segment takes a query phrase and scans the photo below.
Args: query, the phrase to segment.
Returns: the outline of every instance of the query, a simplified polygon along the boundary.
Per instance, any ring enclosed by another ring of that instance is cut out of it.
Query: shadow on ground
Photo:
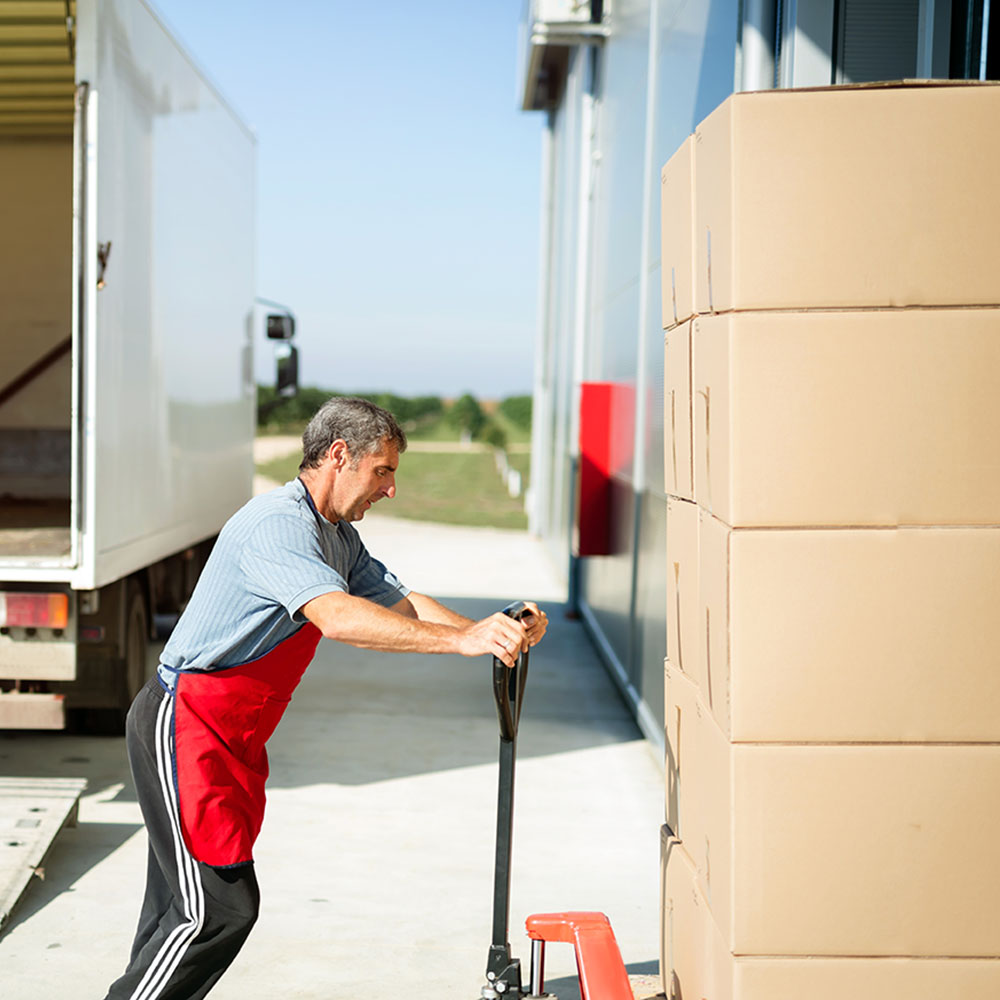
[[[88,782],[85,794],[90,795],[121,786],[112,797],[120,801],[135,801],[135,796],[126,756],[124,736],[92,736],[56,731],[0,730],[0,776],[54,778],[84,778]]]
[[[544,981],[545,991],[555,996],[560,1000],[581,1000],[581,995],[578,978],[574,976],[564,976],[558,978]],[[659,975],[659,960],[626,963],[626,972],[631,976],[655,977]]]
[[[60,833],[51,855],[38,878],[34,879],[13,911],[10,919],[3,929],[5,935],[61,896],[75,891],[74,886],[80,878],[113,853],[141,828],[141,824],[127,823],[97,823],[87,822]]]
[[[270,745],[272,789],[327,784],[352,786],[497,762],[498,728],[492,690],[492,659],[382,654],[324,641]],[[532,651],[518,742],[519,760],[642,739],[640,733],[579,623],[566,617],[564,605],[546,605],[551,627],[543,643]],[[88,794],[104,802],[129,803],[136,801],[122,737],[74,734],[69,732],[0,732],[0,775],[86,778]],[[27,919],[62,893],[72,892],[74,883],[118,848],[141,827],[136,823],[82,822],[78,828],[61,834],[47,879],[34,885],[4,931]],[[464,598],[444,601],[467,616],[478,619],[498,610],[496,601]]]
[[[492,659],[449,656],[391,655],[324,643],[295,696],[288,714],[296,723],[283,722],[271,743],[271,786],[284,787],[330,782],[353,785],[496,762],[499,734],[492,688]],[[550,755],[641,739],[641,734],[578,621],[567,619],[565,605],[543,605],[550,619],[548,635],[531,653],[518,740],[518,759]],[[479,599],[445,599],[445,604],[476,620],[498,610],[496,602]]]
[[[88,782],[84,794],[112,803],[134,803],[135,794],[125,754],[125,742],[123,737],[88,736],[61,732],[0,731],[0,776],[51,778],[84,778]],[[65,828],[58,834],[40,877],[32,880],[3,930],[4,936],[64,893],[72,893],[74,884],[86,873],[106,859],[142,827],[138,822],[90,822],[82,820],[75,827]]]
[[[324,641],[293,699],[290,709],[269,745],[272,788],[328,783],[353,785],[496,762],[499,734],[492,691],[492,658],[380,653]],[[640,732],[578,621],[567,619],[565,604],[543,605],[550,619],[548,635],[530,654],[529,671],[518,740],[519,760],[642,739]],[[116,801],[135,801],[123,738],[60,732],[0,732],[0,775],[87,778],[89,795],[119,785]],[[447,597],[445,603],[475,620],[499,610],[498,601]]]

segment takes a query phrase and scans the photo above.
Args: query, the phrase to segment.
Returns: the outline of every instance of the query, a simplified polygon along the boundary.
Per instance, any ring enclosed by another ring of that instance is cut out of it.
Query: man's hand
[[[526,603],[531,612],[518,621],[499,611],[487,618],[459,629],[459,651],[462,655],[473,656],[485,653],[497,657],[509,667],[514,667],[520,653],[537,644],[546,632],[548,618],[534,603]]]
[[[527,646],[526,625],[498,612],[489,617],[459,629],[457,652],[465,656],[488,654],[498,658],[509,667],[513,667],[521,650]]]
[[[522,621],[526,627],[526,636],[529,647],[536,645],[547,632],[548,616],[533,602],[524,602],[530,613],[523,616]]]
[[[520,652],[537,643],[545,633],[548,617],[533,604],[529,603],[530,614],[517,621],[499,612],[476,623],[419,594],[412,594],[391,608],[384,608],[361,598],[340,592],[330,592],[307,602],[301,609],[303,614],[318,627],[326,638],[361,647],[395,652],[456,653],[467,656],[486,654],[496,656],[508,666],[513,667]]]

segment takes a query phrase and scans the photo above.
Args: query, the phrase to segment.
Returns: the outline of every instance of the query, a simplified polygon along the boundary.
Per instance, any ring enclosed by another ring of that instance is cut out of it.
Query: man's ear
[[[338,471],[344,468],[350,462],[350,457],[346,442],[342,439],[338,439],[333,442],[328,451],[328,455]]]

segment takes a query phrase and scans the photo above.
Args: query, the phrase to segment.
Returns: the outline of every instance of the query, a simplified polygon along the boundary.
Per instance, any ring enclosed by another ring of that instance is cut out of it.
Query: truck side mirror
[[[282,343],[275,346],[275,356],[277,372],[276,377],[276,390],[278,398],[287,398],[294,397],[298,391],[298,352],[296,346],[286,343]]]
[[[268,314],[266,321],[266,335],[269,340],[289,341],[294,337],[295,329],[295,318],[289,314]]]

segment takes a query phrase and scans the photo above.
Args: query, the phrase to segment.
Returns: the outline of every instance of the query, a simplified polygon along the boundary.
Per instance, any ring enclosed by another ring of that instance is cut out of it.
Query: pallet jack
[[[544,950],[546,941],[561,941],[574,944],[582,1000],[633,1000],[633,993],[610,922],[603,913],[586,911],[534,914],[526,919],[526,928],[532,943],[529,992],[522,985],[520,959],[512,957],[509,939],[509,923],[514,784],[517,734],[528,669],[529,653],[522,650],[514,667],[510,668],[494,656],[492,682],[500,732],[498,798],[492,939],[488,954],[485,985],[481,991],[482,1000],[544,1000],[558,1000],[544,991]],[[520,622],[532,615],[525,602],[516,602],[503,609],[503,613]]]

